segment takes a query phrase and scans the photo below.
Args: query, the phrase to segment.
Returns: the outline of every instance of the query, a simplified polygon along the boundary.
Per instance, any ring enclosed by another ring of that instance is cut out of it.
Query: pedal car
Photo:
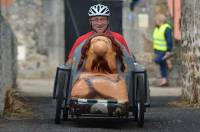
[[[83,116],[102,116],[113,117],[131,119],[134,117],[140,127],[144,126],[144,113],[146,110],[145,103],[147,99],[147,91],[148,87],[147,78],[147,72],[142,66],[135,62],[134,58],[128,53],[124,47],[120,44],[111,36],[104,34],[96,34],[90,38],[82,43],[76,50],[73,59],[72,63],[59,66],[57,69],[54,86],[53,97],[56,101],[56,108],[55,123],[58,124],[60,123],[61,119],[65,120],[77,118],[81,118]]]

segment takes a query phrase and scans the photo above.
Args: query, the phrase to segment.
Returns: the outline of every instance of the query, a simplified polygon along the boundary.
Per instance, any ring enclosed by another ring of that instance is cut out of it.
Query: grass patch
[[[25,98],[21,96],[20,97],[20,93],[14,89],[9,89],[8,91],[7,89],[5,100],[5,104],[4,115],[5,117],[14,118],[31,118],[35,117],[35,116],[31,109],[30,104],[29,106]]]
[[[180,99],[178,100],[169,102],[168,105],[173,107],[186,108],[193,108],[200,109],[200,105],[199,104],[189,103],[191,102],[185,99]]]

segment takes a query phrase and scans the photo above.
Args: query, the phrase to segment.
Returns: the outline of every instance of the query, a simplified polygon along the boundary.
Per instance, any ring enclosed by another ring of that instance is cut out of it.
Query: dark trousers
[[[166,60],[162,60],[162,59],[166,52],[156,50],[154,51],[155,55],[155,58],[154,59],[155,63],[159,65],[160,67],[160,71],[161,77],[166,78],[167,78],[167,65]]]

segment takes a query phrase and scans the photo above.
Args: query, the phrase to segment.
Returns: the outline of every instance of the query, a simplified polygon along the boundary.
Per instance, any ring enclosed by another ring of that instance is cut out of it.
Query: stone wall
[[[40,77],[51,77],[54,75],[55,69],[59,64],[64,63],[64,0],[14,0],[12,5],[3,10],[3,14],[6,19],[10,24],[17,39],[18,53],[19,77],[31,78]]]
[[[36,77],[51,77],[55,71],[56,66],[64,62],[64,0],[15,0],[13,4],[10,7],[3,10],[3,14],[6,19],[10,24],[16,36],[19,53],[18,61],[19,67],[19,76],[31,78]],[[141,0],[135,8],[135,9],[132,13],[129,9],[130,0],[124,0],[123,17],[123,29],[124,35],[133,53],[136,57],[138,61],[145,65],[149,73],[151,82],[152,84],[156,83],[158,77],[159,79],[159,71],[157,66],[152,62],[153,56],[151,37],[154,25],[154,17],[156,12],[167,12],[166,0]],[[173,70],[170,74],[170,83],[173,85],[177,83],[173,80],[177,80],[177,71]],[[147,20],[146,23],[141,23],[142,20]]]
[[[178,69],[180,69],[182,84],[183,89],[182,91],[183,97],[184,97],[189,100],[190,100],[191,103],[199,103],[200,105],[200,7],[200,1],[196,0],[189,0],[191,1],[186,0],[182,0],[182,9],[181,20],[182,40],[180,50],[179,59],[180,57],[179,63],[181,67]]]
[[[130,12],[129,6],[130,0],[126,0],[125,2],[124,0],[123,19],[123,30],[125,38],[134,55],[135,55],[138,61],[145,66],[148,72],[150,83],[150,84],[154,85],[158,85],[158,79],[160,78],[159,67],[155,65],[153,61],[154,55],[152,47],[152,35],[154,27],[154,16],[158,13],[163,13],[167,15],[168,15],[168,10],[166,0],[140,0],[138,4],[135,7],[134,11]],[[175,62],[175,58],[173,59],[174,66],[173,71],[169,73],[169,79],[170,85],[176,85],[178,84],[177,79],[178,77],[177,70]],[[170,18],[168,20],[170,23]]]
[[[15,38],[13,32],[8,23],[2,16],[1,13],[1,6],[0,8],[0,115],[2,115],[4,109],[5,93],[7,89],[11,88],[15,88],[16,86],[17,67],[16,64],[16,53]]]

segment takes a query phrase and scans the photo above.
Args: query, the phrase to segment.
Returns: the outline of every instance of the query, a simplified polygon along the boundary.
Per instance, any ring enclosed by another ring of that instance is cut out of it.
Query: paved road
[[[72,121],[64,122],[60,125],[54,125],[55,102],[51,99],[51,95],[53,87],[52,80],[20,80],[20,90],[23,94],[27,96],[27,100],[31,105],[34,112],[37,116],[31,119],[0,119],[0,132],[133,132],[131,131],[145,132],[200,132],[200,110],[189,108],[179,108],[173,107],[168,105],[168,101],[169,102],[179,99],[181,92],[180,88],[175,87],[163,88],[155,87],[151,87],[151,96],[152,94],[151,103],[151,107],[147,109],[147,111],[145,114],[145,123],[144,128],[138,128],[136,122],[132,121],[123,121],[107,119],[107,120],[84,119],[77,121]]]

